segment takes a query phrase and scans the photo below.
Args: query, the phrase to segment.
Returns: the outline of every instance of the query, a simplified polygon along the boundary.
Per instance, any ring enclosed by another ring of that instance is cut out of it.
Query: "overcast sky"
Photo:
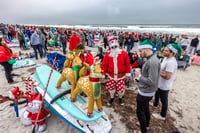
[[[16,24],[73,24],[200,24],[200,19],[199,15],[200,11],[200,0],[1,0],[0,17],[0,22]]]

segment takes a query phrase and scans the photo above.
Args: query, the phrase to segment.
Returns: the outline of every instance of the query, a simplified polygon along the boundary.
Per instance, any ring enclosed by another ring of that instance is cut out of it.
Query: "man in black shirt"
[[[196,35],[194,39],[192,39],[188,52],[189,55],[194,55],[195,54],[199,43],[199,41],[198,36],[199,38],[198,34],[197,37]]]

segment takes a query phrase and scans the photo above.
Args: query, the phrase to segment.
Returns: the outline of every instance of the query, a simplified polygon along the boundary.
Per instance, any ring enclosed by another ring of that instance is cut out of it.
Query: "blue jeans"
[[[66,49],[67,43],[65,42],[66,43],[62,43],[63,52],[64,56],[66,53]]]
[[[32,45],[32,46],[34,50],[36,61],[38,59],[37,50],[39,52],[41,59],[43,57],[42,55],[42,51],[41,47],[42,49],[41,45],[37,44],[39,45]]]
[[[181,48],[185,51],[187,49],[187,45],[182,45]]]
[[[46,48],[45,44],[42,44],[41,47],[41,51],[44,58],[46,55]]]
[[[127,53],[129,53],[132,47],[131,45],[127,45]]]

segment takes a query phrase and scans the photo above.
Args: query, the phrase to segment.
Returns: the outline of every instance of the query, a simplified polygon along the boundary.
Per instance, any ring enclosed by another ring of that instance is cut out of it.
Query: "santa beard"
[[[118,54],[121,53],[121,49],[118,47],[114,49],[111,49],[111,51],[110,56],[115,58],[118,57]]]

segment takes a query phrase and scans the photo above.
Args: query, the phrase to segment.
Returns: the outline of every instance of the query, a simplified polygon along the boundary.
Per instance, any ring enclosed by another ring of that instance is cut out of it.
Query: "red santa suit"
[[[77,45],[81,42],[80,38],[75,34],[71,36],[69,42],[69,51],[72,51],[77,49]]]
[[[42,125],[46,123],[45,122],[46,117],[50,114],[45,110],[43,109],[42,108],[37,121],[38,125]],[[31,116],[32,124],[34,125],[35,122],[37,117],[38,113],[32,113]]]
[[[34,107],[37,103],[38,104],[40,105],[41,101],[41,94],[38,94],[36,98],[34,99],[32,103],[33,103],[33,107],[34,108],[32,112],[31,113],[31,117],[32,123],[34,126],[35,122],[40,126],[43,126],[45,124],[45,120],[48,116],[49,114],[46,110],[45,111],[42,107],[40,112],[38,112],[39,111],[39,107],[38,109],[36,112],[35,108],[36,110],[37,108]],[[36,121],[38,113],[40,114],[39,115],[37,122]]]
[[[111,96],[111,98],[114,98],[115,88],[116,86],[120,99],[123,95],[125,90],[125,87],[124,80],[126,76],[130,77],[130,63],[129,58],[127,52],[124,51],[119,49],[119,45],[117,41],[118,40],[112,39],[109,41],[109,45],[111,48],[111,52],[108,52],[105,56],[102,63],[102,71],[104,75],[108,75],[107,83],[106,87],[108,91],[109,89]],[[116,47],[115,48],[113,51],[112,47]]]
[[[109,78],[116,80],[124,79],[126,77],[124,76],[129,76],[130,72],[130,63],[129,58],[127,52],[126,52],[122,50],[121,51],[118,55],[117,58],[113,58],[111,52],[108,52],[105,56],[102,63],[102,70],[104,75],[107,74]]]

